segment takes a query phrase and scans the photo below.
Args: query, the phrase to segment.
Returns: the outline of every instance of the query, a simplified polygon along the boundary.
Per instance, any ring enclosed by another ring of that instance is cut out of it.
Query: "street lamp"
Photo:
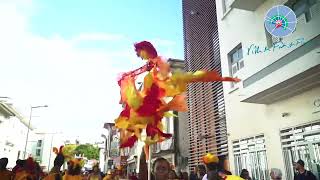
[[[105,139],[105,145],[104,143],[105,148],[103,153],[104,157],[104,161],[103,170],[105,173],[107,170],[106,164],[109,162],[107,162],[108,150],[109,146],[108,143],[108,139],[106,135],[105,134],[101,134],[101,137]]]
[[[50,151],[49,159],[48,166],[48,173],[50,171],[51,157],[53,146],[53,138],[55,134],[60,134],[63,132],[57,132],[53,133],[45,133],[48,134],[52,134],[51,140]]]
[[[48,107],[47,105],[44,105],[40,106],[31,106],[30,109],[30,115],[27,130],[26,140],[24,152],[24,159],[26,158],[27,150],[26,152],[28,141],[29,136],[28,138],[29,135],[30,125],[32,117],[32,110],[37,108]]]

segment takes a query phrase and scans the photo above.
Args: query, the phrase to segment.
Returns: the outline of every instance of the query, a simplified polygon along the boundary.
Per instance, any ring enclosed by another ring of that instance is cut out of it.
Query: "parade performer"
[[[43,177],[44,175],[38,163],[34,161],[32,157],[30,157],[24,161],[23,162],[23,166],[20,168],[16,170],[16,174],[14,178],[14,180],[38,180],[38,179]]]
[[[207,153],[202,159],[207,168],[207,173],[203,178],[203,180],[213,180],[217,179],[230,180],[243,180],[241,177],[233,175],[228,171],[224,169],[225,168],[220,166],[222,165],[219,165],[219,159],[217,156],[210,153]]]
[[[60,146],[59,151],[57,148],[53,148],[53,152],[57,155],[54,161],[54,166],[49,173],[48,176],[45,177],[44,180],[62,180],[62,175],[60,170],[65,161],[65,157],[63,153],[63,147],[65,146]]]
[[[170,69],[170,65],[162,58],[158,55],[156,50],[150,42],[143,41],[134,45],[137,56],[146,61],[146,65],[135,70],[122,74],[118,81],[121,97],[120,103],[124,106],[123,110],[115,121],[115,126],[120,130],[120,138],[121,148],[128,147],[132,147],[137,140],[139,139],[144,141],[146,145],[155,144],[173,136],[164,132],[163,131],[163,126],[161,122],[162,118],[173,116],[172,111],[187,111],[187,107],[184,92],[186,92],[187,84],[197,82],[231,81],[236,82],[240,81],[239,79],[230,77],[221,77],[217,71],[211,71],[201,70],[194,72],[183,72],[179,71],[172,73]],[[144,78],[142,90],[138,90],[136,87],[136,80],[137,76],[145,72],[147,72]],[[141,135],[144,131],[147,136],[143,139]],[[147,145],[145,151],[147,152],[148,147]]]
[[[72,158],[72,159],[68,161],[67,166],[68,164],[68,168],[64,176],[63,175],[63,180],[82,180],[81,171],[81,169],[84,163],[82,159],[76,158]]]

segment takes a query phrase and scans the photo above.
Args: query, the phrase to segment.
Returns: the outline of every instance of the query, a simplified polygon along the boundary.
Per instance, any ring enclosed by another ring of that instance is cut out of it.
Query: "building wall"
[[[189,142],[188,133],[187,129],[188,129],[187,117],[187,113],[185,112],[179,112],[178,115],[179,124],[178,129],[179,127],[179,147],[181,155],[185,157],[188,157],[189,151],[188,153]]]
[[[44,137],[38,135],[34,135],[36,136],[30,137],[29,145],[30,143],[32,147],[32,155],[35,160],[41,163],[42,161],[43,153],[44,141]],[[40,153],[38,156],[37,151],[40,151]],[[39,142],[41,139],[41,143]]]
[[[219,156],[227,155],[227,139],[223,93],[222,82],[215,82],[213,83],[194,83],[188,86],[188,90],[187,94],[188,98],[188,127],[190,142],[190,154],[189,163],[191,170],[198,164],[202,164],[202,156],[209,152],[216,154]],[[198,1],[190,0],[183,0],[183,18],[184,32],[185,66],[186,71],[207,70],[215,70],[219,73],[221,72],[219,42],[215,1],[209,0]]]
[[[62,135],[63,134],[43,133],[38,133],[36,134],[35,134],[28,139],[30,139],[29,143],[32,148],[32,156],[40,162],[40,167],[41,165],[44,169],[46,171],[50,170],[53,166],[54,158],[55,160],[56,155],[53,151],[53,147],[55,147],[59,149],[60,146],[64,145],[64,141]],[[36,149],[41,149],[40,156],[36,155]],[[41,140],[42,142],[39,147],[38,145],[38,141]]]
[[[283,101],[278,102],[271,105],[267,106],[265,113],[267,120],[263,124],[265,125],[263,129],[264,129],[266,136],[266,141],[268,161],[270,165],[279,165],[280,168],[284,168],[283,160],[282,156],[280,140],[279,133],[280,129],[318,120],[320,120],[320,113],[313,114],[314,106],[313,104],[314,100],[320,97],[320,87],[311,90],[304,93]],[[289,117],[282,117],[283,112],[289,113]]]
[[[2,121],[0,124],[0,151],[1,157],[6,157],[10,160],[7,167],[11,168],[15,166],[17,158],[18,159],[23,159],[25,142],[26,138],[27,128],[18,118],[14,117],[10,117],[6,118],[0,114],[0,120]],[[31,154],[31,148],[32,147],[28,146],[27,151],[28,154]],[[31,130],[29,134],[33,134],[33,130],[32,132]]]
[[[187,112],[180,112],[179,111],[177,120],[178,122],[178,130],[174,132],[178,132],[178,140],[177,144],[179,151],[179,156],[177,157],[178,159],[177,166],[184,171],[188,171],[188,163],[187,159],[189,156],[189,148],[190,146],[188,134],[188,125],[187,121],[188,119]]]
[[[271,168],[275,167],[281,169],[285,173],[285,166],[293,166],[284,163],[284,159],[282,153],[282,148],[280,140],[280,129],[313,121],[320,120],[320,113],[312,113],[317,110],[313,104],[314,100],[320,98],[319,94],[320,90],[319,86],[289,98],[269,104],[259,104],[240,102],[244,99],[287,80],[307,70],[320,64],[320,60],[319,55],[315,52],[319,51],[319,47],[309,52],[304,52],[305,54],[280,68],[269,75],[255,82],[247,87],[243,87],[243,81],[237,84],[236,88],[232,88],[230,83],[224,83],[224,92],[226,104],[227,124],[229,146],[230,162],[231,172],[235,171],[234,157],[232,145],[232,141],[261,134],[264,134],[266,148],[268,167]],[[293,47],[289,49],[281,49],[277,51],[253,55],[247,55],[247,51],[250,45],[254,43],[263,47],[267,45],[267,37],[264,28],[264,18],[265,14],[272,6],[280,4],[280,1],[271,0],[267,0],[254,11],[247,11],[239,9],[231,9],[223,15],[223,1],[217,1],[217,13],[218,17],[222,73],[225,76],[230,76],[230,58],[227,54],[233,49],[241,43],[243,51],[244,68],[239,70],[236,75],[241,79],[244,80],[268,66],[276,62],[281,58],[294,51],[297,47]],[[318,37],[320,33],[320,14],[320,3],[312,7],[313,17],[307,24],[302,16],[298,17],[298,22],[295,33],[283,39],[283,42],[291,42],[300,37],[304,38],[304,42],[307,43],[312,39]],[[289,113],[287,117],[282,117],[282,113]]]
[[[294,51],[298,47],[287,48],[283,48],[274,52],[270,52],[253,55],[247,55],[249,47],[253,44],[263,47],[267,45],[267,41],[266,32],[264,28],[264,17],[267,11],[273,6],[281,4],[279,1],[271,0],[267,0],[253,12],[239,9],[232,9],[223,15],[222,4],[223,1],[217,1],[217,13],[219,26],[219,31],[221,58],[221,65],[224,70],[222,72],[224,76],[230,76],[229,65],[229,60],[228,53],[235,47],[241,43],[243,48],[243,53],[245,65],[245,68],[241,69],[236,75],[243,80],[244,80],[271,64],[275,62],[290,52]],[[314,51],[319,51],[319,47],[315,50],[298,59],[279,70],[266,77],[264,81],[259,81],[243,91],[249,96],[253,91],[255,93],[265,89],[275,84],[277,84],[314,66],[319,63],[319,55]],[[305,43],[318,36],[320,31],[318,27],[320,27],[320,5],[319,3],[311,8],[314,13],[312,19],[307,24],[302,16],[298,17],[298,21],[295,32],[291,35],[284,38],[283,41],[289,43],[296,40],[298,38],[304,38]],[[230,90],[230,85],[226,83],[225,88]]]
[[[302,124],[307,122],[311,122],[316,120],[320,120],[320,113],[312,113],[320,110],[320,108],[315,108],[313,104],[315,100],[320,98],[319,91],[320,93],[320,88],[316,88],[309,91],[286,100],[275,103],[271,105],[259,105],[240,102],[235,98],[226,102],[227,110],[227,118],[229,138],[229,147],[233,147],[232,146],[232,141],[247,137],[254,136],[260,134],[264,134],[266,139],[266,143],[268,163],[269,167],[275,167],[280,168],[284,171],[285,166],[282,155],[280,139],[279,132],[280,134],[280,129],[288,127]],[[232,148],[229,149],[230,157],[230,163],[231,169],[234,173],[234,162]],[[289,113],[289,117],[282,117],[282,113]]]
[[[163,128],[165,133],[169,133],[173,135],[173,138],[168,139],[160,143],[158,143],[152,147],[153,160],[160,156],[165,158],[173,165],[178,172],[180,170],[187,171],[187,158],[189,154],[189,142],[188,133],[187,112],[170,112],[177,115],[177,117],[166,117],[162,119]],[[169,58],[167,62],[169,63],[172,72],[179,71],[184,71],[185,64],[183,60]],[[173,98],[167,98],[166,101],[169,101]]]
[[[101,138],[103,143],[99,144],[99,166],[100,170],[104,173],[106,173],[106,171],[105,164],[107,163],[106,161],[107,151],[106,147],[107,149],[107,139],[104,137],[107,137],[105,132],[107,130],[103,129],[103,134],[102,132]],[[102,136],[103,135],[105,136]]]

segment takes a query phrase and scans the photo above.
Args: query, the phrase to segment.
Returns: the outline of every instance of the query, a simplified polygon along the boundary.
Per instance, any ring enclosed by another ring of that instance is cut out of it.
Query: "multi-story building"
[[[189,147],[190,143],[189,144],[188,129],[188,123],[187,112],[174,112],[177,116],[173,118],[173,128],[174,148],[175,162],[176,170],[181,171],[189,171],[188,164],[189,151]],[[184,71],[185,62],[183,60],[173,59],[169,58],[171,59],[168,59],[168,63],[170,64],[171,70],[172,72],[179,71]]]
[[[188,170],[188,166],[189,148],[190,142],[189,144],[188,129],[188,123],[187,112],[176,112],[174,113],[178,116],[173,118],[173,129],[174,139],[175,146],[174,144],[175,150],[175,157],[176,165],[179,170]],[[177,71],[184,71],[185,62],[183,60],[173,59],[168,59],[168,63],[170,64],[171,70],[172,72]]]
[[[305,161],[306,168],[312,171],[319,177],[320,157],[320,57],[320,1],[294,0],[258,0],[254,1],[240,0],[222,0],[217,2],[216,7],[204,7],[213,11],[217,11],[222,72],[223,76],[234,76],[243,80],[238,83],[224,83],[224,89],[229,147],[230,166],[233,173],[239,174],[242,169],[247,168],[254,179],[269,179],[269,168],[280,168],[285,175],[284,179],[293,179],[293,162],[301,159]],[[267,32],[264,26],[264,18],[269,9],[277,5],[286,5],[293,10],[297,18],[297,26],[292,34],[282,38],[275,38]],[[203,12],[199,10],[199,17]]]
[[[0,101],[0,153],[1,157],[7,157],[9,160],[8,167],[11,168],[15,166],[17,159],[24,159],[24,150],[26,138],[28,127],[28,121],[17,111],[13,105],[4,101]],[[32,154],[31,150],[31,146],[27,146],[27,156]],[[29,135],[33,135],[33,130],[32,126],[31,126]]]
[[[175,146],[177,142],[176,139],[176,135],[174,132],[175,128],[174,126],[174,122],[175,118],[173,117],[166,117],[162,119],[163,129],[164,132],[167,133],[173,134],[173,136],[172,137],[165,140],[163,142],[152,145],[152,151],[151,157],[153,162],[157,157],[162,157],[168,160],[169,163],[174,166],[176,165],[175,158],[175,153],[176,149]],[[176,114],[178,113],[173,113]]]
[[[177,117],[163,118],[162,122],[164,126],[164,132],[173,134],[173,137],[166,140],[160,143],[158,143],[152,147],[152,158],[155,159],[158,157],[164,157],[174,166],[176,170],[181,171],[179,170],[187,171],[187,161],[189,145],[189,141],[187,133],[188,128],[186,123],[187,119],[186,117],[186,113],[182,112],[172,112]],[[169,58],[168,61],[172,72],[177,71],[184,71],[184,60],[173,59]]]
[[[129,174],[135,172],[137,172],[138,158],[138,154],[140,154],[141,154],[141,150],[140,153],[138,151],[138,143],[134,143],[136,144],[131,148],[128,148],[128,152],[127,165],[127,171]],[[141,144],[140,142],[139,144]],[[141,147],[140,149],[142,149]]]
[[[106,169],[105,167],[107,156],[106,157],[107,153],[106,149],[107,147],[107,140],[105,135],[103,135],[105,134],[101,135],[103,139],[103,141],[102,142],[97,144],[99,149],[99,166],[100,170],[104,173],[106,173]]]
[[[59,148],[60,146],[64,145],[64,141],[62,137],[61,133],[41,132],[35,132],[33,136],[30,136],[30,140],[29,143],[32,148],[32,156],[40,165],[43,169],[45,171],[49,171],[53,167],[53,163],[56,156],[53,151],[53,147]]]
[[[194,83],[189,85],[187,94],[188,98],[188,132],[190,141],[189,156],[189,166],[191,170],[197,165],[202,163],[201,158],[208,152],[216,154],[220,158],[222,163],[226,158],[228,153],[227,134],[226,130],[225,109],[223,91],[223,87],[221,82],[213,82],[211,83]],[[185,69],[192,72],[199,70],[215,70],[221,74],[220,55],[218,29],[216,10],[216,1],[212,0],[203,0],[199,1],[191,0],[183,0],[183,20],[185,59]]]
[[[32,155],[35,160],[41,164],[42,162],[43,156],[44,142],[44,138],[43,136],[39,136],[35,135],[34,137],[30,137],[30,139],[29,143],[33,142],[32,143]]]
[[[119,156],[122,156],[121,151],[119,147],[120,139],[120,135],[116,128],[115,127],[114,123],[105,123],[104,125],[104,129],[106,129],[106,133],[104,134],[103,135],[106,141],[105,155],[105,159],[104,170],[106,171],[115,169],[119,167],[120,165],[121,157]]]

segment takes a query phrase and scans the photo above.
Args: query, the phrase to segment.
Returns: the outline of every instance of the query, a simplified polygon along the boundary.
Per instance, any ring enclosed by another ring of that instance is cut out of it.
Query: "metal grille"
[[[312,171],[319,179],[320,173],[319,169],[320,165],[320,121],[314,121],[316,122],[301,125],[293,127],[282,129],[280,132],[281,141],[286,173],[287,179],[293,179],[294,175],[294,171],[293,162],[295,162],[299,159],[305,160],[305,169]]]
[[[201,157],[208,152],[213,153],[219,156],[226,156],[228,152],[225,113],[225,108],[222,83],[220,82],[215,82],[213,83],[195,83],[188,86],[188,105],[189,109],[188,116],[188,130],[190,142],[190,153],[189,166],[191,170],[198,164],[201,164]],[[183,13],[184,35],[185,59],[185,69],[188,71],[205,70],[217,70],[221,75],[220,54],[218,32],[215,1],[209,0],[183,0]]]
[[[240,175],[242,169],[246,169],[249,171],[250,175],[253,179],[260,180],[268,180],[269,178],[267,159],[264,135],[257,135],[259,136],[255,136],[243,139],[233,141],[233,150],[234,156],[235,170],[237,175]]]

